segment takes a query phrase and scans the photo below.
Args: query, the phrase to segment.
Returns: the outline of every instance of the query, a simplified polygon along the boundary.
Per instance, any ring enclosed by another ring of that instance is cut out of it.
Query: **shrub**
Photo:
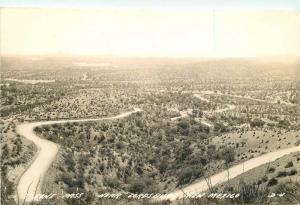
[[[293,176],[293,175],[297,174],[297,170],[295,169],[293,169],[289,171],[288,174],[289,176]]]
[[[268,181],[268,177],[266,175],[262,177],[261,180],[263,182],[267,182]]]
[[[259,119],[255,119],[251,121],[250,124],[251,127],[263,127],[265,123],[263,120]]]
[[[130,182],[130,184],[128,188],[128,191],[132,193],[142,193],[146,187],[146,185],[143,180],[132,180],[134,181]]]
[[[12,196],[14,192],[14,184],[11,182],[5,177],[2,177],[1,175],[1,196],[1,200],[0,204],[15,204],[13,199]],[[6,188],[2,188],[2,187],[4,187]]]
[[[197,178],[201,173],[201,169],[197,167],[190,167],[183,169],[183,170],[180,175],[178,180],[178,184],[181,185],[189,183],[193,180]]]
[[[291,161],[289,161],[285,166],[285,168],[288,168],[293,166],[293,162]]]
[[[73,182],[73,175],[72,175],[68,173],[62,173],[60,177],[60,180],[64,182],[63,183],[67,184],[69,187],[73,187],[74,183]]]
[[[234,161],[235,155],[235,153],[233,149],[229,148],[224,148],[221,152],[221,154],[226,164],[227,164]]]
[[[119,141],[119,142],[116,143],[116,148],[119,149],[123,149],[125,147],[124,143]]]
[[[165,173],[165,172],[167,169],[168,168],[167,161],[163,160],[164,161],[160,162],[159,167],[158,166],[159,171],[161,174]]]
[[[268,172],[272,173],[275,172],[275,168],[274,167],[270,167],[268,170]]]
[[[183,129],[185,129],[189,128],[189,123],[185,120],[181,120],[178,124],[179,127]]]
[[[277,173],[277,177],[286,177],[287,176],[287,172],[285,171],[280,171]]]
[[[111,188],[118,188],[120,185],[120,183],[118,179],[117,178],[105,177],[104,180],[104,184]]]
[[[277,184],[278,184],[278,180],[275,178],[271,178],[268,183],[267,186],[273,186]]]
[[[177,157],[177,161],[179,162],[183,162],[188,156],[192,154],[192,150],[190,149],[189,144],[185,144],[178,150]]]
[[[234,187],[232,191],[229,192],[234,193],[238,193],[241,195],[237,198],[233,199],[226,199],[226,202],[224,203],[219,203],[222,204],[265,204],[265,203],[268,199],[268,192],[269,192],[268,188],[264,187],[265,186],[256,185],[251,183],[247,183],[242,180],[237,187]]]
[[[277,186],[276,187],[275,192],[280,193],[287,193],[283,196],[285,197],[279,197],[278,200],[277,204],[298,204],[300,200],[300,185],[298,182],[294,182],[290,181],[291,182],[282,183]]]

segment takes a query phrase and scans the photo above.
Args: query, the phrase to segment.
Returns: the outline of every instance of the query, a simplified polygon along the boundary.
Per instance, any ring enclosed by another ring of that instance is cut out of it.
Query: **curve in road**
[[[41,183],[44,175],[55,158],[58,151],[58,145],[45,139],[40,138],[34,134],[33,129],[38,126],[71,122],[83,122],[103,120],[116,119],[126,117],[133,113],[142,111],[140,109],[136,109],[133,111],[124,113],[114,117],[90,119],[68,120],[64,120],[43,122],[27,123],[17,126],[17,132],[21,135],[34,142],[38,149],[37,157],[31,165],[21,177],[17,188],[20,201],[34,201],[34,195],[41,192]],[[213,186],[226,182],[228,179],[232,179],[250,170],[267,163],[271,162],[288,154],[300,151],[300,146],[297,146],[268,153],[239,164],[217,174],[210,176],[210,184]],[[166,195],[159,200],[167,199],[172,201],[191,195],[207,191],[209,188],[205,179],[194,183],[180,190],[177,190]],[[226,105],[228,107],[217,111],[222,112],[235,109],[235,105]]]
[[[295,146],[297,147],[293,147],[279,150],[268,153],[249,160],[234,166],[226,170],[216,174],[209,177],[211,186],[214,186],[225,182],[229,179],[232,179],[250,170],[260,166],[267,163],[274,161],[286,155],[296,152],[300,152],[300,146]],[[160,198],[160,200],[168,200],[172,201],[183,198],[187,196],[191,196],[194,195],[199,194],[208,190],[209,188],[206,180],[204,179],[187,186],[181,190],[177,190],[166,195]]]
[[[25,202],[29,202],[37,200],[33,197],[41,193],[41,187],[43,178],[56,156],[58,152],[58,145],[48,140],[39,138],[34,132],[34,128],[39,126],[66,123],[95,121],[106,120],[118,119],[126,117],[134,113],[142,111],[141,109],[135,107],[134,111],[126,112],[119,115],[113,117],[109,117],[90,119],[64,120],[52,121],[48,121],[28,123],[21,124],[17,126],[17,133],[31,141],[35,144],[38,150],[34,160],[28,169],[24,172],[19,181],[17,187],[17,192],[18,196],[17,200],[22,204]]]

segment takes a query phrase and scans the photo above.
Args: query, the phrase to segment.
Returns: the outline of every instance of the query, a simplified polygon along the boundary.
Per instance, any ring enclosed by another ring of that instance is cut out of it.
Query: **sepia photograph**
[[[0,82],[1,204],[6,205],[243,205],[300,205],[300,2],[296,0],[148,0],[75,0],[2,0],[0,4]]]

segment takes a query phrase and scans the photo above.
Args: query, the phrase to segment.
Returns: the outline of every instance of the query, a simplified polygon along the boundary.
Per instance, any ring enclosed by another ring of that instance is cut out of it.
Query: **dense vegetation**
[[[258,59],[254,61],[238,59],[213,61],[192,59],[125,59],[50,57],[35,61],[27,57],[5,57],[2,64],[1,75],[1,105],[0,112],[3,120],[1,132],[1,146],[2,150],[1,171],[2,193],[1,203],[12,203],[12,197],[15,193],[17,170],[23,170],[32,157],[34,150],[32,145],[16,134],[15,126],[25,121],[38,121],[43,120],[89,118],[113,116],[136,107],[141,108],[143,112],[135,114],[125,119],[86,123],[79,123],[47,126],[36,128],[38,134],[61,145],[58,160],[50,172],[54,172],[55,178],[51,180],[57,185],[57,189],[70,193],[74,191],[82,191],[89,193],[81,201],[65,200],[69,204],[89,204],[96,201],[93,195],[94,191],[100,192],[111,191],[147,192],[166,192],[186,185],[206,174],[212,174],[234,164],[273,150],[298,145],[300,141],[299,76],[294,74],[300,71],[298,64],[289,62],[275,63],[266,63]],[[283,163],[286,168],[270,167],[267,177],[258,177],[255,183],[241,183],[239,187],[226,187],[229,189],[245,193],[242,201],[212,201],[216,203],[254,203],[259,202],[246,197],[247,192],[265,196],[266,191],[285,185],[282,189],[295,190],[290,193],[297,193],[298,183],[287,184],[284,180],[299,175],[298,165],[295,160],[290,163]],[[12,78],[32,80],[36,79],[55,80],[55,83],[43,83],[31,84],[8,80]],[[93,67],[81,67],[73,63],[77,61],[104,62],[105,66]],[[198,200],[186,202],[193,204],[207,203]],[[228,109],[222,113],[217,111],[222,109]],[[13,172],[15,179],[9,179]],[[115,203],[125,204],[124,200]],[[201,98],[194,97],[196,92]]]
[[[96,123],[72,124],[45,126],[35,129],[39,134],[63,146],[63,155],[64,161],[58,169],[62,172],[58,175],[57,182],[61,181],[68,187],[79,187],[89,189],[105,188],[117,190],[122,188],[132,192],[167,191],[177,186],[189,183],[202,176],[206,166],[216,160],[226,160],[227,164],[234,160],[234,151],[223,145],[218,147],[214,145],[209,145],[208,139],[209,135],[209,129],[191,119],[183,119],[176,122],[170,122],[170,120],[165,120],[158,115],[150,115],[145,112],[141,112],[122,120],[114,121],[105,121]],[[77,180],[69,180],[73,178]]]

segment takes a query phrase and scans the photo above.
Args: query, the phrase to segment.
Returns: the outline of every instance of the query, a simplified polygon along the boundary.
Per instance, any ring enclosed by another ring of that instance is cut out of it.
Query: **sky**
[[[168,0],[37,0],[0,0],[0,6],[5,7],[35,7],[70,8],[70,7],[75,8],[150,8],[159,9],[181,8],[206,9],[226,9],[230,8],[263,9],[300,9],[300,0],[233,0]]]
[[[272,0],[273,4],[260,1],[253,1],[242,4],[237,1],[216,1],[190,1],[186,4],[181,1],[153,1],[157,4],[141,3],[144,1],[84,1],[79,1],[71,6],[70,1],[48,1],[42,0],[37,4],[30,0],[25,1],[2,1],[0,5],[5,8],[1,8],[1,24],[0,37],[2,54],[34,55],[53,54],[105,55],[120,56],[155,57],[247,57],[285,55],[300,55],[300,1],[282,1]]]

